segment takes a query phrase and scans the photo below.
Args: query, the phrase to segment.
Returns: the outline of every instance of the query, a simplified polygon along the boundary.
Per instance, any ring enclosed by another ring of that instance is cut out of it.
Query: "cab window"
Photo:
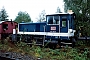
[[[59,16],[54,16],[53,24],[54,23],[55,24],[59,24]]]
[[[4,30],[8,30],[8,24],[3,24],[3,28]]]
[[[53,16],[47,16],[48,25],[49,24],[53,24]]]
[[[59,24],[59,16],[47,16],[47,20],[48,24]]]
[[[66,27],[66,19],[63,19],[62,22],[62,27]]]

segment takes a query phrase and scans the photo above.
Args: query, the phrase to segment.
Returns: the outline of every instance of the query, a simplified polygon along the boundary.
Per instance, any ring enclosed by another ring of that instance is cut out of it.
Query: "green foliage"
[[[17,15],[14,21],[19,23],[24,22],[31,22],[31,19],[28,13],[26,12],[20,12],[22,11],[18,12],[18,17]]]
[[[85,40],[81,40],[83,41],[80,40],[78,42],[77,40],[76,46],[85,46],[87,44]]]
[[[4,7],[3,7],[0,12],[0,21],[6,21],[8,16]]]
[[[17,43],[16,46],[18,47],[17,51],[18,49],[19,53],[25,53],[29,54],[38,58],[38,57],[42,59],[49,60],[87,60],[87,58],[88,60],[87,55],[89,52],[88,48],[84,48],[84,52],[81,52],[79,49],[75,48],[77,49],[73,48],[70,48],[66,47],[68,48],[55,49],[55,50],[48,48],[40,48],[39,46],[35,46],[35,45],[32,47],[31,47],[25,43],[23,42],[19,42],[21,43]],[[13,48],[15,47],[11,48],[9,46],[2,44],[0,44],[0,49],[6,50],[6,48],[9,52],[10,51],[13,49],[15,49]]]
[[[89,22],[90,24],[90,8],[89,10],[90,3],[89,5],[90,0],[64,0],[65,4],[64,7],[65,5],[65,12],[67,12],[67,10],[73,10],[71,11],[75,12],[76,16],[75,24],[76,26],[76,30],[78,30],[79,26],[84,26],[85,28],[83,29],[86,29],[82,32],[85,32],[82,34],[86,35],[86,34],[90,36],[90,32],[89,34],[90,28],[87,28],[90,26]]]
[[[45,21],[45,15],[46,13],[44,9],[39,15],[40,16],[36,19],[39,21],[36,22],[41,22]]]
[[[68,46],[65,48],[57,49],[53,49],[55,50],[48,48],[41,48],[40,46],[36,46],[34,45],[31,47],[25,43],[23,42],[19,42],[21,43],[16,43],[17,48],[16,49],[18,51],[15,51],[23,54],[26,54],[24,53],[34,56],[36,58],[41,58],[43,60],[43,59],[46,60],[87,60],[90,58],[88,57],[87,57],[90,51],[90,48],[83,48],[83,51],[82,49],[81,51],[82,48],[68,48]],[[15,50],[15,48],[13,47],[11,48],[7,45],[9,44],[4,43],[6,44],[1,44],[0,42],[0,50],[3,49],[1,50],[11,51]],[[7,41],[6,40],[6,42],[7,42]],[[83,47],[83,46],[82,45],[82,47]]]
[[[23,42],[18,43],[20,42],[18,42],[16,45],[19,47],[23,48],[23,47],[27,46],[27,44]]]

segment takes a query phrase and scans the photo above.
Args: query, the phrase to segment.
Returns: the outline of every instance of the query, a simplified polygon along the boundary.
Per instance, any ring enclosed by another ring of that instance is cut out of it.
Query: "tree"
[[[47,17],[45,15],[46,13],[44,9],[39,15],[38,19],[37,17],[38,21],[36,22],[41,22],[45,21],[45,17]]]
[[[0,12],[0,21],[4,21],[9,20],[7,18],[8,16],[4,7],[3,7]]]
[[[84,22],[85,21],[89,21],[89,19],[88,19],[90,15],[90,8],[89,10],[90,3],[89,5],[90,0],[64,0],[65,4],[65,12],[67,12],[67,10],[73,10],[76,14],[77,18],[79,18],[79,20]]]
[[[56,13],[61,13],[61,11],[59,7],[57,7],[57,9]]]
[[[85,28],[83,32],[84,32],[84,36],[85,34],[90,35],[90,33],[88,33],[90,30],[89,28],[88,30],[88,26],[90,26],[89,22],[90,24],[90,8],[89,10],[90,3],[89,5],[90,0],[64,0],[65,4],[64,3],[65,8],[65,12],[67,12],[67,10],[72,10],[74,13],[75,11],[76,17],[75,23],[77,31],[79,27],[79,26],[83,26]]]
[[[20,23],[24,21],[25,22],[31,22],[31,19],[28,13],[27,12],[23,12],[19,11],[18,13],[18,17],[17,15],[14,21]]]

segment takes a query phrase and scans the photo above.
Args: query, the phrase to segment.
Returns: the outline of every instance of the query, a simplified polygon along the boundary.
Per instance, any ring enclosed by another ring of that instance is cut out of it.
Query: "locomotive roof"
[[[24,23],[18,23],[21,24],[38,24],[47,23],[45,22],[34,22],[36,23],[26,22],[28,23],[22,22]]]
[[[4,22],[11,22],[11,21],[0,21],[0,25],[1,24]],[[13,22],[15,21],[12,21],[12,23]],[[17,22],[16,21],[16,23],[17,23]]]
[[[50,14],[45,14],[48,15],[63,15],[72,14],[74,13],[54,13]]]

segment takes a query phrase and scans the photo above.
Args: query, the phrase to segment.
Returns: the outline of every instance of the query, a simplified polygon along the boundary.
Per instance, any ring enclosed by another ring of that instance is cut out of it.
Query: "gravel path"
[[[36,59],[32,56],[26,55],[21,55],[20,53],[12,52],[4,52],[0,51],[0,57],[10,58],[8,59],[13,60],[38,60]]]

